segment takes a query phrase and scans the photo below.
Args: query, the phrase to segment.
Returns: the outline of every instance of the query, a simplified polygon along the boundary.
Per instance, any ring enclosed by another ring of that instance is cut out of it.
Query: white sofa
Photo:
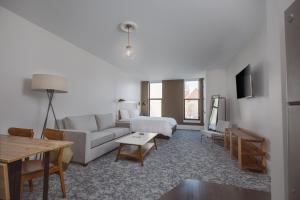
[[[85,165],[89,162],[108,152],[109,152],[118,147],[118,145],[115,140],[130,133],[130,129],[125,127],[117,127],[114,119],[113,114],[99,114],[97,115],[87,115],[67,117],[63,119],[58,121],[61,130],[65,132],[66,139],[74,142],[72,148],[74,155],[72,159],[73,162],[77,162]]]

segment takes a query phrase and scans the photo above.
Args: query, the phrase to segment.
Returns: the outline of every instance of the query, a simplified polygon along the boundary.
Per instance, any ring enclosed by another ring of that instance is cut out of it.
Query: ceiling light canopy
[[[131,44],[130,37],[130,33],[134,32],[137,28],[137,24],[131,21],[126,21],[120,24],[120,29],[125,32],[126,32],[128,37],[127,36],[128,41],[126,42],[128,42],[125,48],[125,56],[128,58],[133,59],[135,56],[133,46]]]

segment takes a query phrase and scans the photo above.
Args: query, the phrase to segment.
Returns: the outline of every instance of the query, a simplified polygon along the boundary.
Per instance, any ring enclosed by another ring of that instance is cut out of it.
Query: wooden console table
[[[238,164],[241,169],[255,170],[261,172],[266,172],[266,154],[264,149],[265,147],[265,139],[250,132],[244,129],[240,128],[236,128],[232,129],[226,129],[225,133],[224,144],[225,149],[229,150],[232,158],[238,160]]]

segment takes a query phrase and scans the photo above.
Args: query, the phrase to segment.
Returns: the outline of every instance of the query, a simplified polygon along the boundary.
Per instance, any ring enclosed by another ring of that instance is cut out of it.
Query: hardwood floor
[[[214,183],[203,182],[198,180],[187,179],[165,194],[159,200],[219,200],[223,199],[238,200],[270,200],[271,198],[269,193],[265,192],[247,189],[239,188],[234,186],[218,184]]]

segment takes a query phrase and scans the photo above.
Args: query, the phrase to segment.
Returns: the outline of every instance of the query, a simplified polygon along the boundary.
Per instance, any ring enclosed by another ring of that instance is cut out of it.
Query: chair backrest
[[[53,129],[44,129],[43,134],[46,139],[53,140],[64,140],[64,132],[62,131],[57,130]]]
[[[217,132],[221,132],[224,133],[225,131],[225,129],[230,128],[230,122],[228,121],[218,120],[216,130]]]
[[[13,128],[9,128],[8,131],[9,135],[15,136],[26,137],[32,138],[34,137],[34,133],[33,129],[17,128],[11,127]]]
[[[64,132],[62,131],[57,130],[53,129],[44,129],[43,132],[44,137],[49,140],[64,140]],[[60,150],[55,150],[50,152],[50,162],[54,163],[56,165],[60,166],[62,168],[63,150],[63,148],[58,149]]]

